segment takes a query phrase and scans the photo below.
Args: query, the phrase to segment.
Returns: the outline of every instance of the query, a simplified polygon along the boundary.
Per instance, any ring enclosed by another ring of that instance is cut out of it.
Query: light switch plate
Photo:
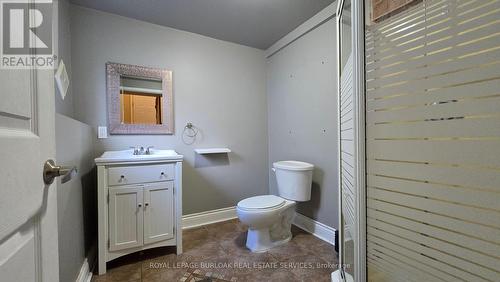
[[[70,81],[66,70],[65,65],[62,59],[61,59],[57,70],[55,76],[56,83],[60,94],[62,99],[64,100],[68,90]]]
[[[98,129],[98,138],[101,139],[108,138],[107,129],[107,127],[103,126],[99,126]]]

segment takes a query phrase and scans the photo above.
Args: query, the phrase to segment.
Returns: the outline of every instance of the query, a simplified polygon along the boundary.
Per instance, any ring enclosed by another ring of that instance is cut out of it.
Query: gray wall
[[[94,240],[95,229],[93,225],[95,213],[92,209],[96,208],[93,200],[95,193],[95,179],[92,175],[94,149],[93,142],[95,138],[94,130],[87,125],[63,115],[56,114],[56,155],[57,163],[61,165],[78,166],[78,175],[64,185],[57,179],[58,214],[59,246],[59,263],[60,281],[75,281],[84,260],[88,255]]]
[[[336,101],[337,97],[336,84],[336,42],[335,21],[332,19],[303,36],[268,59],[267,81],[268,101],[269,164],[275,161],[293,159],[309,162],[315,165],[313,176],[313,187],[311,201],[298,204],[298,212],[334,228],[338,228],[338,190],[337,179],[338,175],[337,156],[337,110]],[[277,193],[275,175],[270,175],[269,182],[271,193]]]
[[[70,5],[68,0],[59,0],[54,3],[57,14],[54,18],[57,25],[57,44],[55,52],[65,63],[70,79],[70,85],[66,97],[62,99],[57,88],[55,90],[56,125],[56,160],[59,165],[76,165],[79,171],[76,177],[64,184],[57,182],[58,228],[59,262],[59,273],[60,281],[75,281],[86,257],[92,256],[91,251],[96,232],[95,221],[95,200],[94,200],[96,184],[92,174],[95,134],[91,127],[69,117],[75,117],[75,111],[72,88],[73,84],[71,73],[71,44],[70,21]]]
[[[74,117],[75,114],[74,109],[74,105],[72,89],[71,54],[71,43],[70,20],[70,5],[68,0],[58,0],[54,1],[54,5],[57,5],[57,12],[58,14],[56,18],[58,25],[56,53],[59,59],[64,61],[70,80],[70,84],[64,100],[62,99],[56,84],[55,108],[57,113],[63,114],[70,117]]]
[[[268,193],[268,180],[266,74],[266,65],[263,51],[198,35],[72,5],[71,20],[73,86],[76,118],[90,125],[95,129],[98,125],[106,125],[105,63],[109,61],[155,67],[166,68],[173,71],[175,122],[175,136],[114,136],[97,141],[97,154],[107,150],[121,150],[135,145],[152,146],[165,149],[174,149],[185,156],[184,169],[183,213],[187,214],[232,206],[245,197]],[[193,148],[228,146],[234,151],[227,157],[216,157],[206,158],[195,155]],[[194,145],[184,145],[181,135],[186,122],[191,122],[201,130],[199,138]]]

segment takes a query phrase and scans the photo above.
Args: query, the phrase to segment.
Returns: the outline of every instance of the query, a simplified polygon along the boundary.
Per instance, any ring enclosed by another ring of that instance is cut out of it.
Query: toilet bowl
[[[265,195],[248,198],[239,202],[237,206],[237,213],[241,222],[249,227],[247,237],[246,246],[253,252],[263,252],[278,245],[288,242],[291,238],[291,224],[295,209],[295,202],[272,195]]]
[[[237,214],[241,222],[248,226],[248,231],[246,245],[252,252],[264,252],[272,248],[285,243],[291,239],[291,225],[295,212],[296,201],[306,201],[310,200],[310,192],[312,181],[312,173],[314,166],[308,163],[296,161],[281,161],[273,164],[273,170],[276,174],[279,196],[273,195],[264,195],[252,197],[240,201],[237,205]]]

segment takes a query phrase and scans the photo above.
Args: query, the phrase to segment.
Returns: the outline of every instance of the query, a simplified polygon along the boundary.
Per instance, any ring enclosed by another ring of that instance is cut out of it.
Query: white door
[[[174,211],[173,206],[173,181],[169,181],[167,182],[163,182],[144,185],[144,243],[147,244],[174,238],[173,237],[173,215]]]
[[[44,162],[55,157],[54,96],[53,70],[0,69],[0,280],[6,282],[59,281],[58,260],[57,201],[55,184],[46,186],[41,176]]]
[[[144,215],[143,208],[143,185],[126,185],[128,186],[113,187],[109,189],[109,237],[110,235],[109,249],[113,251],[141,246],[143,245],[143,219]]]

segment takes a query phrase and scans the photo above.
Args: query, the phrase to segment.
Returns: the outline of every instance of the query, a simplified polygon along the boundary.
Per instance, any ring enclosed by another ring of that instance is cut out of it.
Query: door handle
[[[74,165],[73,167],[57,166],[53,160],[50,159],[45,162],[43,170],[43,177],[44,183],[48,185],[53,183],[55,177],[63,176],[61,177],[63,177],[60,182],[65,183],[72,179],[72,177],[76,175],[77,171],[77,169]]]

